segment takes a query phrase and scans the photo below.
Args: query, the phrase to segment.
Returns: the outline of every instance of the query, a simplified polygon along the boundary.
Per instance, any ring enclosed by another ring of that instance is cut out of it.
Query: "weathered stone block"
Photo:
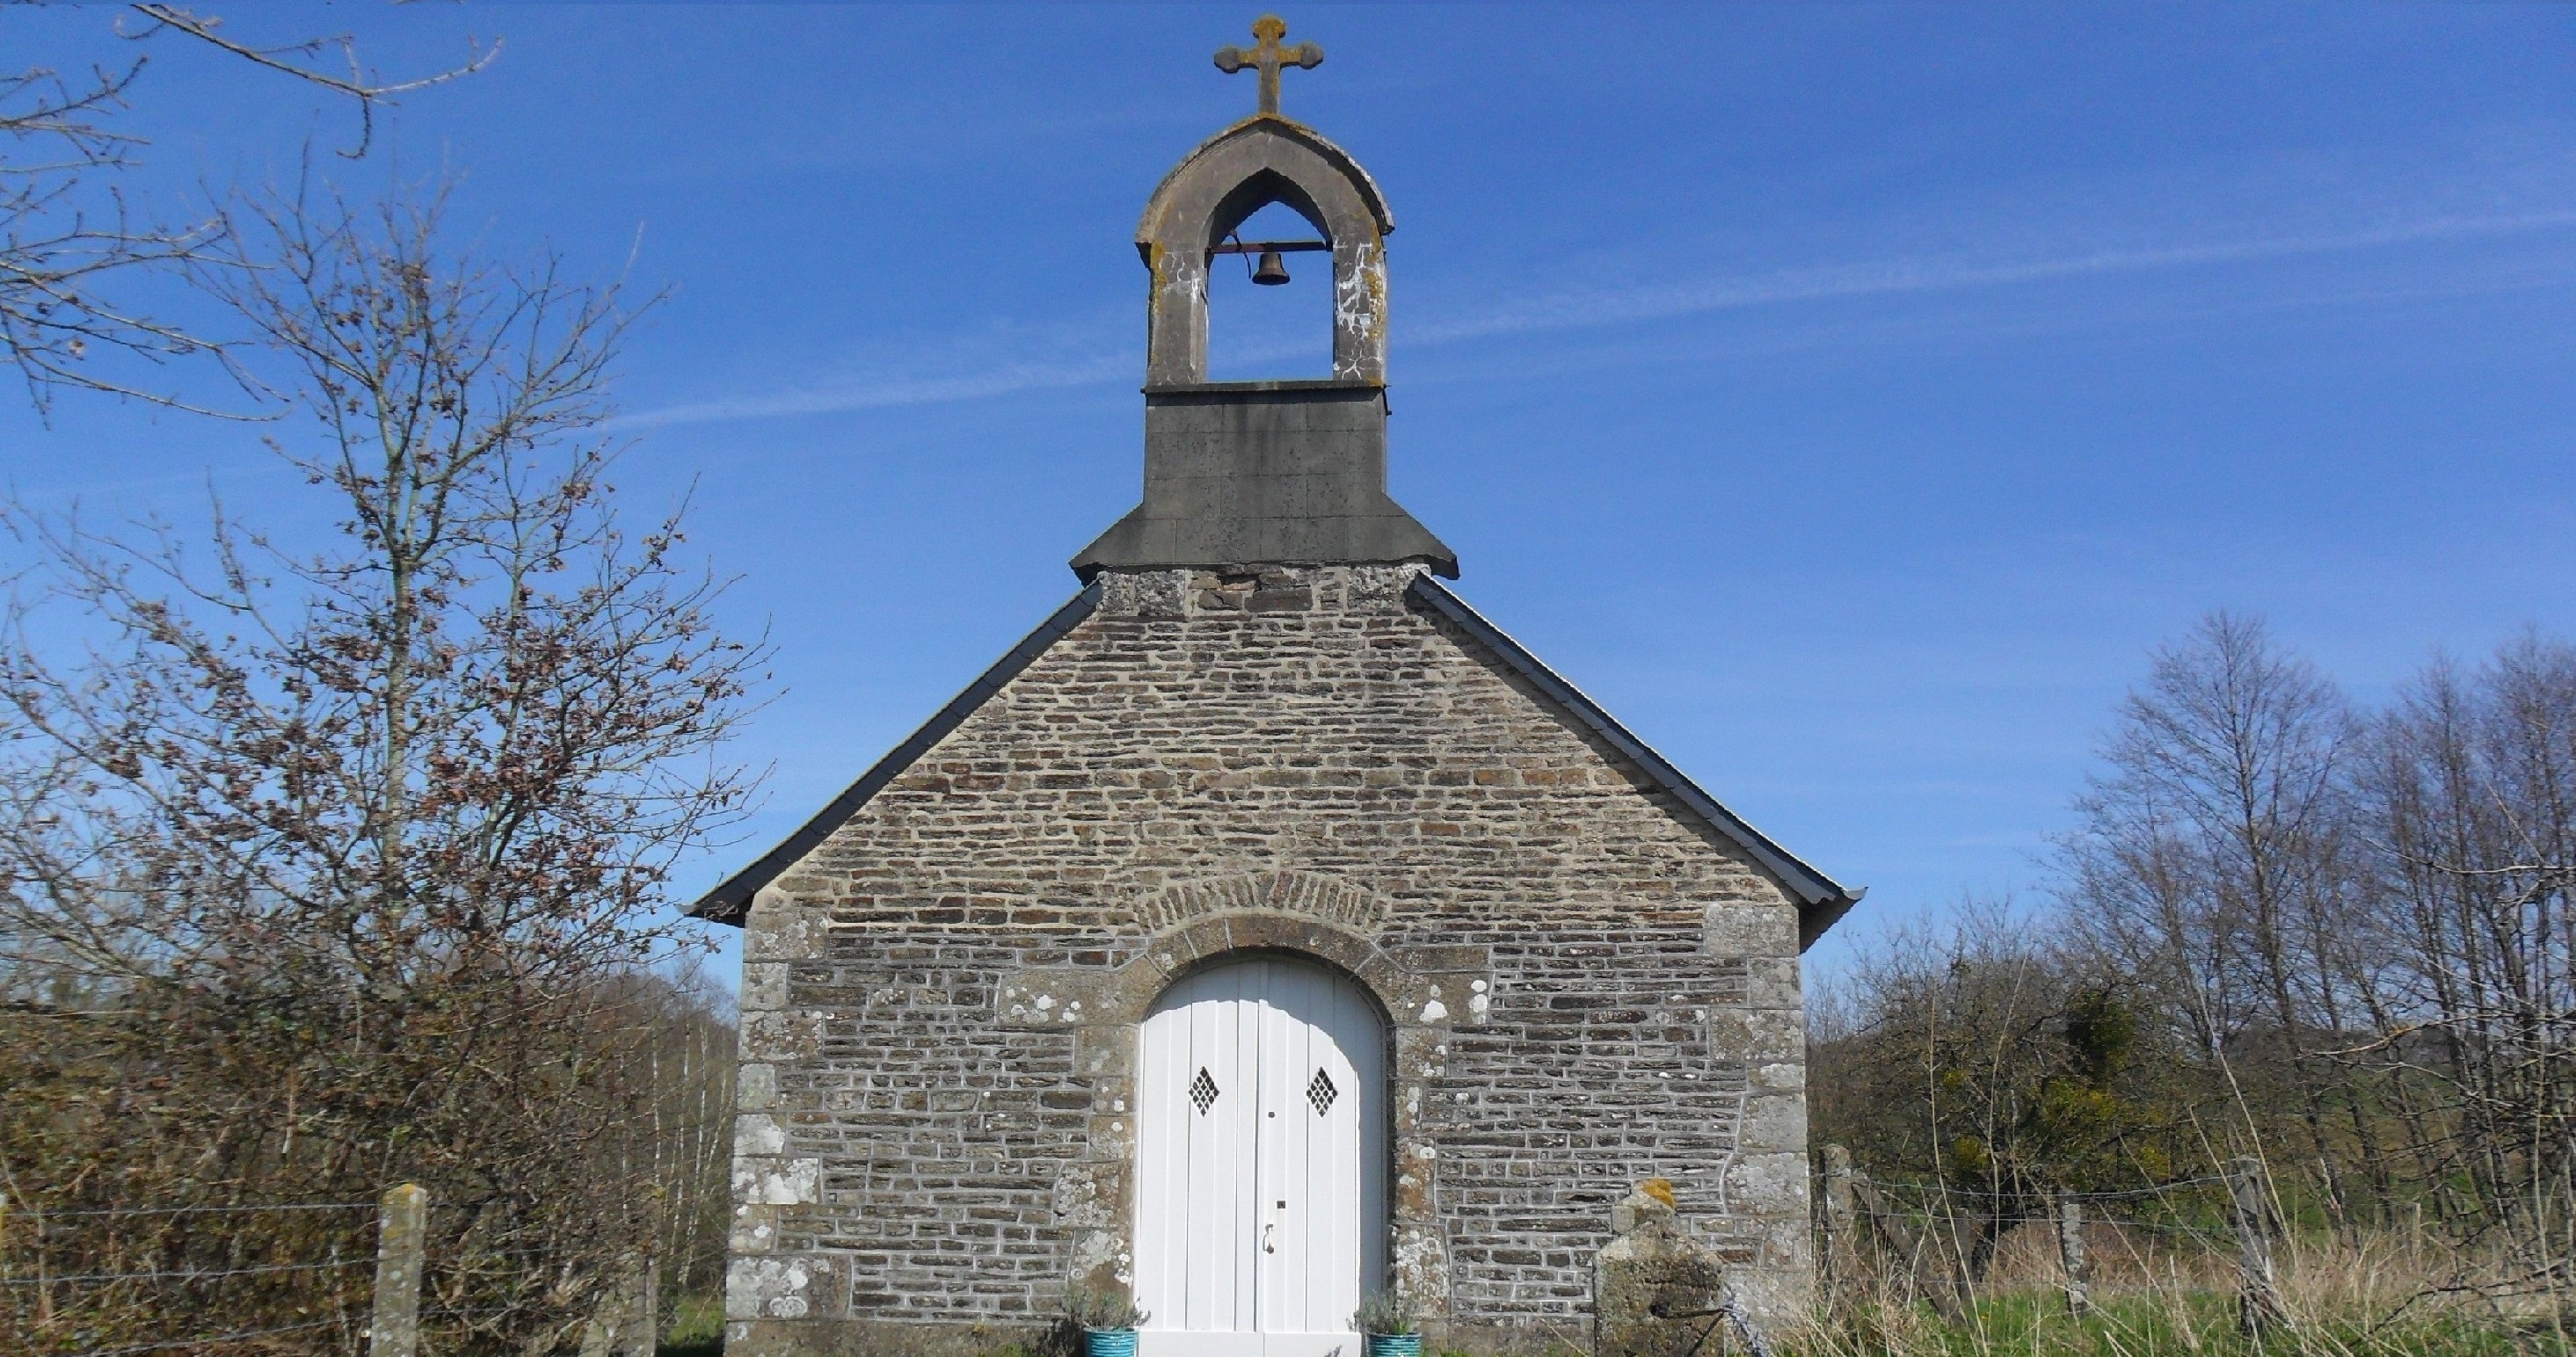
[[[1614,1239],[1600,1251],[1595,1264],[1596,1331],[1595,1352],[1601,1357],[1692,1357],[1703,1349],[1703,1335],[1716,1320],[1726,1287],[1726,1273],[1716,1253],[1698,1240],[1678,1219],[1670,1183],[1654,1178],[1623,1198],[1612,1213]]]
[[[778,1097],[776,1066],[766,1063],[748,1062],[739,1066],[736,1072],[736,1106],[738,1111],[751,1112],[767,1111],[776,1104]]]
[[[774,1010],[786,1007],[788,988],[788,966],[784,961],[748,962],[743,965],[739,1009],[744,1012]]]
[[[1736,1158],[1726,1171],[1724,1189],[1731,1207],[1748,1216],[1774,1216],[1794,1214],[1804,1220],[1810,1194],[1804,1144],[1796,1149],[1770,1153],[1747,1153]]]
[[[1806,1102],[1802,1093],[1785,1092],[1749,1098],[1737,1134],[1738,1149],[1747,1152],[1783,1150],[1803,1155],[1808,1142]]]
[[[823,1160],[816,1158],[738,1157],[734,1161],[731,1183],[735,1199],[740,1204],[789,1205],[819,1202]]]
[[[775,1065],[796,1063],[821,1051],[828,1015],[817,1012],[745,1012],[740,1017],[740,1041],[743,1057],[750,1061]]]
[[[766,1254],[776,1250],[778,1239],[778,1208],[766,1204],[744,1203],[734,1208],[728,1239],[728,1252],[735,1255]]]
[[[827,1259],[806,1256],[735,1257],[727,1270],[725,1312],[728,1320],[780,1319],[793,1320],[822,1317],[824,1295],[834,1275]]]
[[[782,1155],[787,1147],[787,1135],[771,1116],[760,1114],[741,1114],[735,1118],[734,1156],[739,1160],[757,1157],[772,1157]]]
[[[1803,1061],[1805,1048],[1803,1014],[1798,1010],[1713,1010],[1710,1020],[1711,1056],[1720,1060],[1753,1063],[1785,1063]]]
[[[1803,1007],[1803,993],[1799,962],[1796,958],[1758,957],[1745,962],[1747,983],[1744,998],[1745,1007],[1759,1009],[1790,1009]]]

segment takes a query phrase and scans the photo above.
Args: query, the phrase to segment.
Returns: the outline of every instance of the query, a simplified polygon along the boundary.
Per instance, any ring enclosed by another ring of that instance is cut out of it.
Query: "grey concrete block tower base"
[[[1147,391],[1144,502],[1073,559],[1073,569],[1086,580],[1102,570],[1249,563],[1423,563],[1447,577],[1457,575],[1456,555],[1389,497],[1387,489],[1387,404],[1382,386],[1343,382],[1271,382]]]

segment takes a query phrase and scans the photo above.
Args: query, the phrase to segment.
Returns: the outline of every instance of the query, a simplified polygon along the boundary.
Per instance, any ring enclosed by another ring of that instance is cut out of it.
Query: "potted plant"
[[[1370,1293],[1352,1317],[1352,1324],[1364,1337],[1365,1357],[1421,1357],[1421,1338],[1412,1302],[1398,1292],[1389,1290]]]
[[[1131,1297],[1121,1292],[1076,1286],[1067,1292],[1066,1313],[1070,1322],[1083,1330],[1086,1357],[1135,1357],[1137,1350],[1136,1328],[1151,1317],[1135,1306]]]

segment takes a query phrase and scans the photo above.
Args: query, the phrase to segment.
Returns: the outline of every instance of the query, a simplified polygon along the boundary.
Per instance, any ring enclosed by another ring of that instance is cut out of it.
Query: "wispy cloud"
[[[2331,254],[2576,228],[2576,209],[2433,215],[2349,231],[2294,233],[2164,245],[2098,248],[2001,258],[1966,254],[1892,258],[1746,274],[1715,274],[1623,287],[1554,289],[1491,307],[1408,316],[1401,333],[1408,347],[1679,319],[1755,308],[2003,288],[2074,279]],[[666,407],[622,417],[625,428],[833,413],[979,399],[1129,380],[1140,370],[1141,356],[1106,321],[1048,332],[1045,342],[1032,345],[1025,334],[920,346],[934,351],[877,367],[854,365],[837,376],[780,390]],[[1048,350],[1042,358],[1001,358],[1015,348]]]
[[[2095,298],[2080,306],[1999,288],[1990,294],[1962,293],[1953,305],[1846,309],[1789,305],[1752,323],[1698,325],[1679,331],[1642,322],[1625,328],[1607,324],[1583,343],[1502,344],[1443,363],[1406,362],[1404,381],[1409,388],[1451,383],[1532,380],[1611,368],[1678,363],[1718,363],[1802,352],[1919,349],[2024,341],[2040,336],[2104,330],[2136,330],[2320,310],[2446,302],[2576,284],[2576,261],[2563,253],[2521,254],[2438,271],[2380,271],[2362,279],[2340,270],[2249,288],[2130,288],[2116,300]],[[1440,345],[1407,345],[1405,350],[1439,352]]]
[[[1010,363],[940,375],[917,374],[833,380],[809,386],[666,407],[619,417],[614,426],[633,428],[843,412],[994,397],[1029,391],[1086,386],[1133,376],[1140,363],[1133,355],[1118,351],[1079,361]]]
[[[903,352],[842,363],[840,372],[799,386],[708,401],[678,404],[619,417],[613,426],[628,429],[735,420],[834,413],[1000,397],[1022,393],[1139,380],[1144,355],[1120,317],[1052,327],[1006,326],[966,337],[924,338],[888,347]],[[1259,338],[1234,346],[1228,356],[1237,362],[1260,363],[1302,352],[1302,344]]]
[[[2087,251],[2050,258],[1992,259],[1896,259],[1783,271],[1752,277],[1713,277],[1616,289],[1563,290],[1472,313],[1419,323],[1407,332],[1409,342],[1431,344],[1506,335],[1651,321],[1763,306],[1998,287],[2103,275],[2339,252],[2450,239],[2501,236],[2576,225],[2576,210],[2482,217],[2443,217],[2347,233],[2246,239],[2171,246]]]

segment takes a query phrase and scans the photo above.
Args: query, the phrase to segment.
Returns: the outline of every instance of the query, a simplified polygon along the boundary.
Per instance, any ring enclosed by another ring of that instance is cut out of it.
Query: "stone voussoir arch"
[[[1382,929],[1390,907],[1384,895],[1340,877],[1299,870],[1274,870],[1178,883],[1148,893],[1135,904],[1136,918],[1148,933],[1159,935],[1213,915],[1249,911],[1262,911],[1310,917],[1372,938]]]
[[[1323,873],[1283,868],[1166,884],[1146,889],[1130,907],[1146,938],[1121,964],[1108,968],[1049,966],[1006,974],[994,990],[996,1018],[1007,1027],[1125,1027],[1141,1022],[1165,988],[1188,972],[1246,954],[1262,952],[1302,955],[1347,973],[1376,998],[1392,1028],[1438,1030],[1482,1020],[1491,962],[1484,947],[1383,946],[1382,937],[1392,909],[1388,897],[1362,884]]]

